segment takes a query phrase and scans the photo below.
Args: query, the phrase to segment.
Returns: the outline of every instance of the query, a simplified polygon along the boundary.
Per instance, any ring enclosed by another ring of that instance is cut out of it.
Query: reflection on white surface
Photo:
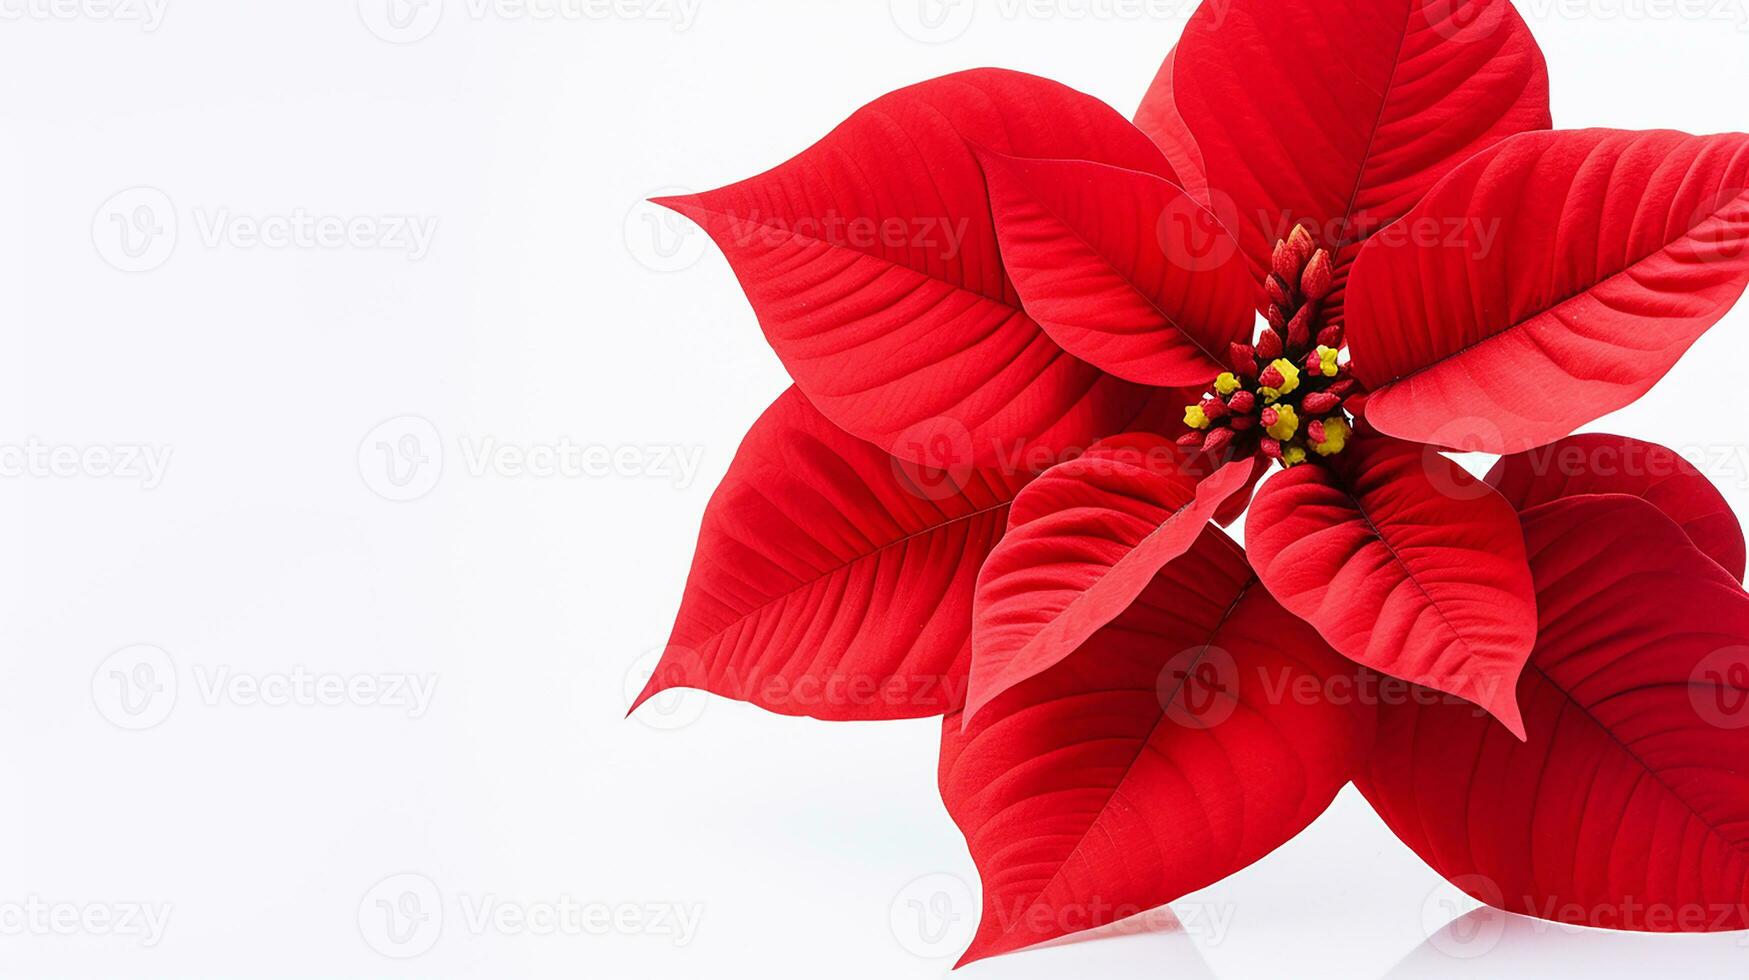
[[[1608,931],[1553,923],[1483,907],[1461,916],[1444,926],[1395,966],[1384,980],[1462,976],[1515,977],[1639,977],[1657,973],[1701,977],[1749,977],[1749,932],[1676,935]]]
[[[1109,926],[1067,937],[1048,944],[971,964],[953,975],[971,980],[1056,980],[1066,976],[1089,976],[1109,980],[1212,980],[1216,977],[1201,955],[1184,921],[1166,907]]]

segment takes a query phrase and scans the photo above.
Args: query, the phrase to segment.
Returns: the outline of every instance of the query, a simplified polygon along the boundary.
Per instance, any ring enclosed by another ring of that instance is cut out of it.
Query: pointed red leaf
[[[1002,258],[1027,312],[1053,340],[1084,361],[1129,381],[1162,386],[1204,386],[1223,370],[1230,344],[1251,337],[1262,295],[1234,241],[1217,218],[1176,185],[1155,175],[1086,161],[1025,159],[981,151]]]
[[[1016,496],[1007,533],[986,561],[978,579],[973,612],[973,651],[966,708],[968,719],[1004,691],[1060,662],[1130,605],[1166,563],[1185,553],[1225,502],[1244,487],[1253,469],[1250,459],[1230,463],[1200,482],[1187,468],[1152,466],[1117,454],[1088,455],[1050,469]]]
[[[984,469],[939,473],[905,463],[835,428],[792,387],[756,422],[707,508],[692,569],[669,646],[638,703],[669,687],[691,687],[746,701],[779,713],[837,720],[923,717],[961,704],[969,649],[973,589],[982,560],[1001,534],[1010,504],[1026,476]]]
[[[1394,436],[1469,450],[1508,454],[1552,442],[1581,425],[1632,402],[1659,380],[1699,336],[1731,308],[1749,280],[1749,135],[1698,137],[1666,131],[1581,130],[1520,135],[1473,158],[1432,191],[1405,221],[1450,230],[1438,240],[1382,239],[1369,244],[1355,264],[1348,328],[1356,375],[1374,390],[1365,407],[1368,421]]]
[[[1560,498],[1600,494],[1626,494],[1647,500],[1680,525],[1695,545],[1742,582],[1745,571],[1745,538],[1739,522],[1722,494],[1691,463],[1669,448],[1621,436],[1602,434],[1587,434],[1566,438],[1548,446],[1500,459],[1487,479],[1520,512]]]
[[[965,835],[983,882],[983,918],[964,963],[1110,923],[1180,898],[1242,869],[1293,837],[1325,809],[1370,745],[1371,709],[1340,693],[1357,669],[1330,651],[1310,628],[1281,609],[1255,580],[1236,545],[1211,527],[1188,554],[1169,564],[1123,616],[1091,636],[1078,654],[1003,694],[965,729],[953,715],[944,719],[940,781],[946,807]]]
[[[1749,929],[1749,708],[1749,597],[1721,568],[1692,547],[1680,529],[1648,503],[1621,495],[1560,499],[1525,512],[1524,526],[1542,614],[1538,645],[1519,687],[1529,738],[1521,743],[1467,706],[1414,699],[1381,708],[1379,737],[1368,768],[1356,782],[1391,828],[1436,870],[1479,900],[1513,912],[1588,926],[1658,932]]]
[[[1136,125],[1156,143],[1177,175],[1177,182],[1196,200],[1206,206],[1211,202],[1206,168],[1200,149],[1178,110],[1173,90],[1176,51],[1170,51],[1145,95],[1134,117]]]
[[[1339,321],[1346,270],[1358,244],[1408,212],[1430,186],[1472,154],[1510,134],[1549,127],[1547,66],[1525,23],[1506,0],[1227,0],[1201,5],[1169,61],[1171,98],[1186,131],[1192,134],[1205,164],[1216,214],[1237,216],[1235,233],[1260,275],[1267,270],[1271,249],[1297,222],[1308,226],[1320,244],[1336,252],[1338,289],[1325,304]],[[1169,114],[1157,107],[1137,118],[1167,125],[1149,132],[1169,147],[1181,144]],[[1157,106],[1164,97],[1151,93],[1144,106]]]
[[[1517,513],[1501,496],[1434,450],[1373,435],[1352,441],[1347,451],[1328,458],[1328,466],[1310,464],[1283,471],[1265,483],[1254,500],[1246,530],[1252,561],[1265,585],[1284,606],[1313,625],[1337,651],[1380,672],[1465,698],[1488,709],[1515,733],[1523,731],[1513,689],[1535,639],[1536,608]]]
[[[699,222],[725,253],[778,355],[808,398],[842,429],[913,460],[918,427],[950,432],[967,444],[971,462],[987,463],[1002,444],[1032,442],[1051,447],[1084,446],[1112,431],[1146,394],[1067,354],[1025,315],[1001,264],[984,181],[971,145],[1024,156],[1082,158],[1170,177],[1166,161],[1145,135],[1104,104],[1056,83],[1014,72],[986,69],[956,74],[903,89],[869,104],[807,151],[765,174],[721,189],[660,202]]]

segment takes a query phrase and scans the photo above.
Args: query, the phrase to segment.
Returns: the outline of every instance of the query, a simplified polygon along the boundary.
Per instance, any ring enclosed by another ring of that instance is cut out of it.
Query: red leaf
[[[1406,702],[1381,708],[1379,737],[1368,770],[1357,782],[1387,824],[1434,869],[1480,900],[1510,911],[1582,925],[1659,932],[1749,928],[1749,688],[1749,597],[1723,570],[1690,545],[1679,528],[1647,503],[1620,495],[1559,500],[1525,512],[1524,526],[1542,614],[1538,645],[1519,689],[1530,739],[1522,744],[1463,704]]]
[[[1067,351],[1095,366],[1130,381],[1159,386],[1204,386],[1223,370],[1229,345],[1250,337],[1262,296],[1234,241],[1217,219],[1175,184],[1154,175],[1086,161],[1026,159],[980,152],[1004,263],[1029,315]]]
[[[1178,110],[1173,92],[1176,52],[1175,48],[1168,55],[1146,93],[1134,117],[1136,125],[1156,143],[1177,175],[1177,181],[1195,200],[1207,207],[1211,201],[1206,168],[1200,149]]]
[[[989,556],[979,576],[973,612],[973,652],[966,708],[968,719],[1004,691],[1060,662],[1130,605],[1166,563],[1186,552],[1226,500],[1244,487],[1253,469],[1250,459],[1230,463],[1200,482],[1188,469],[1152,466],[1115,455],[1088,455],[1050,469],[1019,494],[1010,513],[1008,533]]]
[[[944,720],[940,777],[943,799],[964,834],[983,881],[983,920],[963,963],[1099,926],[1173,901],[1248,866],[1294,836],[1326,808],[1370,743],[1371,709],[1340,695],[1336,679],[1358,670],[1327,649],[1310,628],[1280,609],[1246,568],[1242,551],[1210,527],[1187,555],[1168,565],[1125,614],[1090,637],[1080,653],[1003,694],[965,728],[951,715]]]
[[[1513,689],[1535,639],[1536,607],[1517,515],[1507,502],[1452,461],[1430,449],[1373,435],[1353,441],[1346,452],[1329,458],[1329,466],[1307,465],[1283,471],[1266,482],[1257,495],[1246,527],[1252,560],[1264,584],[1284,606],[1313,625],[1337,651],[1377,671],[1468,699],[1488,709],[1510,729],[1523,734]]]
[[[1578,426],[1637,400],[1738,299],[1749,277],[1749,135],[1698,137],[1665,131],[1584,130],[1520,135],[1476,156],[1444,181],[1404,220],[1412,226],[1449,229],[1439,240],[1378,240],[1355,263],[1348,329],[1356,375],[1373,390],[1365,414],[1378,429],[1401,437],[1468,450],[1510,453],[1553,442]]]
[[[980,465],[993,459],[998,444],[1036,442],[1050,447],[1083,446],[1115,430],[1147,394],[1063,352],[1023,311],[1000,262],[983,176],[970,145],[1026,156],[1092,159],[1170,177],[1170,168],[1148,138],[1106,105],[1063,86],[1024,74],[983,68],[895,91],[865,107],[810,149],[767,173],[719,190],[661,201],[701,224],[728,257],[774,349],[808,398],[841,428],[914,460],[916,432],[950,431]]]
[[[969,656],[973,588],[983,558],[1001,535],[1008,508],[1026,475],[981,470],[940,473],[899,461],[835,428],[792,387],[755,423],[706,511],[695,558],[669,646],[637,704],[670,687],[695,687],[786,714],[840,720],[918,717],[939,714],[963,702],[963,679]]]
[[[1269,268],[1270,249],[1297,223],[1307,224],[1320,244],[1336,251],[1338,290],[1325,304],[1339,322],[1345,270],[1359,243],[1405,214],[1438,179],[1474,153],[1510,134],[1549,127],[1547,66],[1526,25],[1507,0],[1229,0],[1200,6],[1168,63],[1175,69],[1166,83],[1183,124],[1200,148],[1212,190],[1214,212],[1235,221],[1234,230],[1260,276]],[[1165,110],[1151,110],[1138,118],[1167,123],[1149,133],[1170,146],[1180,142]],[[1167,96],[1150,93],[1143,106],[1156,106]]]
[[[1681,526],[1693,544],[1742,582],[1745,571],[1745,539],[1739,522],[1722,494],[1695,467],[1674,451],[1658,445],[1612,434],[1577,435],[1535,450],[1499,460],[1487,481],[1521,512],[1561,498],[1599,494],[1625,494],[1645,499]]]

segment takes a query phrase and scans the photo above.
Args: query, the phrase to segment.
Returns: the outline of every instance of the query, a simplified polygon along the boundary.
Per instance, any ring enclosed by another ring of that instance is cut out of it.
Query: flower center
[[[1315,456],[1331,456],[1345,449],[1353,424],[1343,406],[1357,384],[1338,355],[1344,343],[1342,328],[1322,325],[1322,302],[1333,288],[1333,261],[1304,228],[1296,226],[1290,236],[1276,245],[1266,286],[1270,301],[1263,312],[1268,323],[1254,345],[1232,344],[1229,359],[1232,370],[1219,375],[1200,401],[1186,408],[1184,420],[1193,430],[1179,439],[1180,445],[1234,458],[1258,453],[1291,468]]]

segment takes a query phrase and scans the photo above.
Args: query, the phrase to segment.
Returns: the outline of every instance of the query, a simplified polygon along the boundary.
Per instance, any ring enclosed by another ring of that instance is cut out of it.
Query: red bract
[[[1303,829],[1351,777],[1408,844],[1461,887],[1496,906],[1564,921],[1658,931],[1744,928],[1749,889],[1749,622],[1742,533],[1721,495],[1669,449],[1571,431],[1643,394],[1749,284],[1749,136],[1549,130],[1546,66],[1525,24],[1505,0],[1226,0],[1194,15],[1131,124],[1094,99],[1029,75],[982,69],[915,85],[875,101],[791,162],[735,186],[663,202],[701,223],[727,256],[795,385],[755,426],[709,507],[672,643],[643,697],[683,685],[818,719],[944,718],[940,789],[984,879],[984,918],[968,961],[1085,929],[1177,899],[1253,862]],[[1442,453],[1450,449],[1514,454],[1479,481]],[[1220,531],[1250,504],[1248,555]]]

